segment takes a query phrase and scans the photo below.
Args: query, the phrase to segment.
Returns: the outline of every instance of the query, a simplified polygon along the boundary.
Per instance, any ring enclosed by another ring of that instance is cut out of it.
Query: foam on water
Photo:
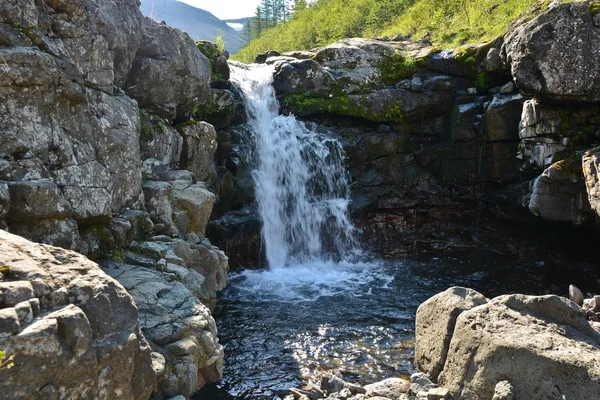
[[[244,302],[244,297],[249,301],[256,301],[257,296],[265,301],[296,302],[314,302],[324,297],[343,296],[350,296],[359,297],[371,295],[373,288],[389,288],[389,284],[394,277],[381,272],[381,264],[377,262],[343,261],[338,262],[330,261],[315,261],[283,268],[277,268],[259,271],[249,270],[244,271],[231,277],[231,284],[244,296],[240,296],[240,300]]]

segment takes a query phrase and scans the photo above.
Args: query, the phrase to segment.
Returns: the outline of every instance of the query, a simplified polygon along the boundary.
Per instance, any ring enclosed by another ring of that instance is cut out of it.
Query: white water
[[[339,142],[291,116],[279,116],[279,107],[272,84],[274,69],[270,66],[232,66],[232,79],[242,91],[245,97],[249,125],[254,136],[256,152],[254,159],[256,166],[253,172],[258,210],[263,222],[262,234],[268,265],[271,271],[291,266],[301,275],[302,269],[308,266],[322,271],[330,269],[333,274],[332,260],[340,260],[357,251],[354,235],[356,230],[348,217],[349,195],[347,174],[343,164],[344,152]],[[282,277],[272,276],[276,280]]]

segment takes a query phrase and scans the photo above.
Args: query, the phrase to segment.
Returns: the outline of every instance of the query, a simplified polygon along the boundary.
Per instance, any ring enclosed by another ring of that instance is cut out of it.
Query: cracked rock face
[[[118,282],[108,276],[94,263],[77,253],[50,246],[36,244],[0,230],[0,294],[0,348],[14,358],[14,368],[0,371],[0,389],[5,399],[55,399],[62,398],[81,399],[86,398],[107,399],[148,399],[156,381],[156,373],[152,368],[151,349],[140,330],[137,308],[132,298]]]

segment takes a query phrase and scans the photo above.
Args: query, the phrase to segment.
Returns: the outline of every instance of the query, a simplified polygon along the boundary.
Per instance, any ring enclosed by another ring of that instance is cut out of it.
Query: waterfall
[[[257,208],[263,222],[262,233],[268,266],[274,268],[309,262],[343,258],[355,250],[355,229],[348,216],[349,199],[348,178],[344,165],[344,152],[340,143],[325,133],[317,132],[314,126],[297,120],[294,116],[279,115],[279,107],[272,84],[274,71],[272,66],[253,66],[231,65],[232,79],[242,92],[245,98],[249,127],[254,140],[253,177],[255,183]]]

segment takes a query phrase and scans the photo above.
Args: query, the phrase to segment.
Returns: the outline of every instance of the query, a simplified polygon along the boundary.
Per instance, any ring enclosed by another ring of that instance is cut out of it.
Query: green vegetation
[[[216,65],[217,59],[223,54],[224,50],[224,44],[223,35],[221,35],[216,38],[216,42],[204,41],[197,41],[196,44],[201,53],[208,59],[210,65],[211,75],[211,83],[219,82],[227,81],[223,75]]]
[[[310,49],[350,37],[370,37],[378,35],[385,35],[391,37],[397,35],[410,36],[414,41],[426,37],[437,47],[454,48],[470,42],[487,42],[504,33],[511,24],[520,19],[525,20],[530,19],[546,10],[552,0],[317,0],[308,5],[304,4],[297,5],[291,19],[263,31],[233,58],[243,62],[252,62],[257,54],[269,50],[285,51]],[[600,2],[590,2],[590,13],[594,14],[600,11]],[[473,62],[475,58],[465,57],[465,63]]]
[[[600,2],[598,1],[592,1],[588,4],[590,5],[589,11],[592,16],[596,16],[600,11]]]
[[[0,350],[0,371],[6,370],[12,368],[14,365],[14,355],[7,357],[6,353],[4,351]]]
[[[396,83],[405,78],[413,75],[418,68],[424,67],[425,61],[403,56],[398,50],[390,57],[384,58],[384,62],[378,66],[381,73],[381,79],[384,84],[391,84]]]

